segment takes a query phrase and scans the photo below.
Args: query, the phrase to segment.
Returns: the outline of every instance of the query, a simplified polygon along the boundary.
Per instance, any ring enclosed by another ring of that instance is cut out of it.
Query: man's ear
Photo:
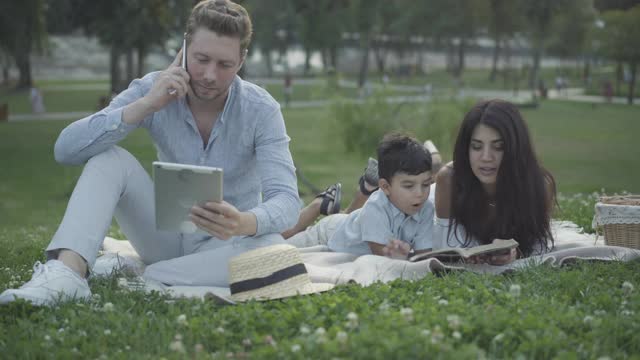
[[[386,179],[380,178],[378,184],[379,188],[383,190],[384,193],[389,197],[391,185]]]
[[[243,66],[246,59],[248,53],[248,49],[243,49],[245,50],[241,50],[241,54],[240,61],[238,68],[239,69]]]

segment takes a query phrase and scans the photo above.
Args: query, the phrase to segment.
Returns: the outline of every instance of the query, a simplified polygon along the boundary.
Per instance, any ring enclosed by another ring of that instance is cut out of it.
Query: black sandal
[[[360,192],[366,196],[369,196],[379,189],[377,187],[370,191],[366,189],[364,175],[360,177],[359,182]]]
[[[335,214],[340,212],[341,192],[341,183],[337,183],[330,186],[324,191],[317,195],[316,198],[322,198],[320,209],[320,213],[323,215],[328,215]]]

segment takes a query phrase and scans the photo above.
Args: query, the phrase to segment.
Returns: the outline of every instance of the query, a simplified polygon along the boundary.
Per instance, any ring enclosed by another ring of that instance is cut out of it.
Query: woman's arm
[[[442,167],[436,176],[436,182],[435,205],[436,217],[442,219],[446,219],[450,218],[451,208],[451,194],[453,170],[453,163],[451,162]]]

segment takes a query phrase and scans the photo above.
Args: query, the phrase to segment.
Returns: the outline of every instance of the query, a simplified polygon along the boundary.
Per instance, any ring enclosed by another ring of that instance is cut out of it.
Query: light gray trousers
[[[254,237],[234,237],[225,241],[206,235],[190,235],[156,230],[153,183],[149,175],[133,155],[120,147],[115,146],[94,156],[87,162],[72,194],[62,221],[46,251],[49,258],[53,257],[57,250],[70,249],[81,255],[91,269],[114,216],[121,229],[147,266],[143,277],[173,285],[228,286],[228,260],[234,256],[252,249],[285,242],[280,234],[270,234]]]

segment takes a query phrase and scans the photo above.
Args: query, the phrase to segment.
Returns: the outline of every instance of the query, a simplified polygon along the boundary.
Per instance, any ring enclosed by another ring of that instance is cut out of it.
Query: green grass
[[[504,277],[453,273],[441,277],[431,276],[416,282],[395,281],[363,288],[356,285],[343,286],[320,296],[307,296],[278,301],[223,307],[196,300],[169,301],[161,295],[123,292],[117,285],[118,274],[106,279],[90,280],[95,297],[86,303],[63,304],[51,309],[39,309],[20,303],[0,307],[0,352],[2,358],[181,358],[360,358],[555,358],[637,357],[640,352],[640,326],[637,315],[640,311],[640,261],[626,263],[580,263],[560,270],[541,266]],[[640,175],[637,165],[634,134],[639,133],[638,109],[626,106],[606,105],[593,108],[588,104],[546,101],[539,109],[525,111],[541,161],[555,174],[562,196],[556,218],[569,219],[589,230],[596,190],[640,192]],[[67,121],[35,121],[19,123],[0,123],[0,223],[0,289],[18,286],[30,278],[32,261],[43,258],[43,250],[55,232],[81,168],[56,165],[52,154],[53,144]],[[346,205],[366,162],[365,155],[346,153],[331,112],[326,109],[293,109],[284,111],[295,163],[320,188],[339,180],[344,183]],[[148,169],[156,154],[145,131],[137,130],[123,143]],[[450,149],[441,149],[446,159],[450,159]],[[301,186],[308,200],[313,194]],[[111,235],[119,235],[116,227],[111,228]]]
[[[48,90],[45,88],[41,91],[43,96],[45,108],[47,112],[97,111],[99,97],[109,96],[108,87],[104,90]],[[0,91],[0,103],[9,103],[9,114],[27,114],[32,112],[29,97],[29,90],[11,91],[6,90]]]

